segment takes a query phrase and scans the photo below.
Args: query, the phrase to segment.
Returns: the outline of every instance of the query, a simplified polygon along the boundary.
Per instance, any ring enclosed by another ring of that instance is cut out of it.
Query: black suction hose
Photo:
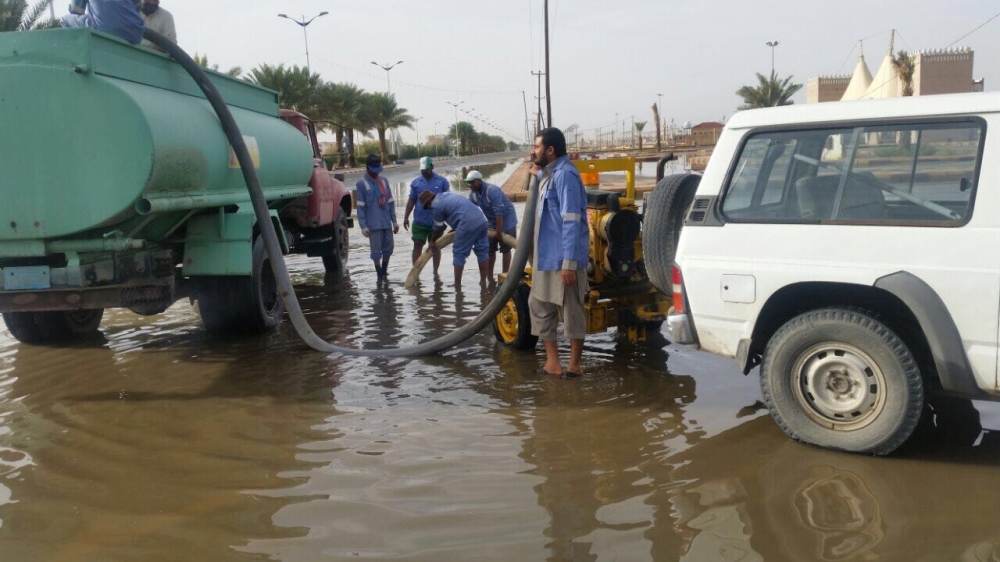
[[[380,349],[355,349],[336,346],[325,341],[314,333],[303,314],[292,285],[264,195],[257,174],[241,133],[227,105],[204,71],[177,45],[162,35],[147,28],[144,32],[144,37],[176,60],[199,86],[219,118],[222,127],[237,156],[251,199],[252,204],[280,295],[295,329],[302,340],[315,351],[361,356],[421,356],[434,354],[455,346],[474,336],[489,324],[512,295],[523,275],[533,240],[538,188],[536,177],[529,174],[529,193],[515,255],[512,261],[510,273],[488,306],[468,324],[442,337],[409,347]]]

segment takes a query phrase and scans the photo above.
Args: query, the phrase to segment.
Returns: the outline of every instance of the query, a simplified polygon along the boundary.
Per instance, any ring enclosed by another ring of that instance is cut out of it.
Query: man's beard
[[[157,11],[159,9],[158,6],[149,6],[143,5],[141,9],[143,13],[147,15],[151,15]]]
[[[548,155],[544,153],[543,154],[534,159],[533,163],[543,168],[549,164]]]

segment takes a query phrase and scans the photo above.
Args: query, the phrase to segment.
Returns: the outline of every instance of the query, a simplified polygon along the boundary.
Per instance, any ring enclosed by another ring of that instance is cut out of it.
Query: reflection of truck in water
[[[0,311],[12,335],[23,342],[44,343],[96,332],[105,308],[123,307],[144,315],[159,314],[181,297],[196,299],[205,327],[214,332],[261,333],[278,325],[283,311],[239,166],[210,106],[189,76],[168,57],[84,28],[0,34],[0,200]],[[284,250],[322,258],[329,273],[343,276],[347,260],[350,194],[323,166],[313,123],[302,114],[279,110],[277,93],[216,73],[212,79],[227,101],[250,147]]]

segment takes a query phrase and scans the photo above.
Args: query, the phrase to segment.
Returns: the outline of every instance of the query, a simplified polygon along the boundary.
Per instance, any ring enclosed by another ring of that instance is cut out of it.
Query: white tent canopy
[[[850,82],[840,101],[849,101],[861,99],[868,91],[872,84],[872,76],[865,61],[862,47],[857,64]]]

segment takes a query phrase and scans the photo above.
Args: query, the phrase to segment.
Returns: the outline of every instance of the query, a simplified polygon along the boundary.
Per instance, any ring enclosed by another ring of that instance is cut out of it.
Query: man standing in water
[[[419,200],[421,207],[433,211],[434,231],[429,241],[430,251],[437,251],[436,242],[448,226],[456,230],[453,245],[453,260],[456,290],[460,290],[462,275],[467,257],[474,251],[478,260],[480,275],[480,285],[485,287],[487,279],[487,266],[489,259],[487,230],[488,226],[487,220],[480,209],[463,196],[455,193],[443,193],[439,195],[428,190],[422,193]]]
[[[395,206],[388,181],[378,175],[383,171],[379,155],[369,154],[366,163],[366,175],[356,183],[356,192],[357,218],[363,235],[369,239],[371,260],[373,260],[378,280],[386,280],[388,264],[394,248],[394,235],[400,230],[397,223]]]
[[[450,191],[450,185],[447,179],[435,173],[432,158],[423,156],[420,160],[420,176],[413,180],[404,214],[404,229],[410,230],[410,215],[415,209],[412,233],[413,248],[412,255],[412,262],[416,263],[422,252],[425,244],[433,233],[433,212],[416,203],[423,192],[428,191],[438,194]],[[438,275],[441,258],[440,251],[434,251],[433,256],[434,276]]]
[[[557,128],[545,128],[535,138],[531,161],[540,168],[539,177],[540,181],[536,220],[529,308],[533,334],[542,338],[546,354],[545,373],[569,378],[580,377],[583,373],[580,362],[586,333],[586,318],[583,302],[588,289],[586,269],[589,257],[589,233],[586,195],[580,174],[566,155],[566,141],[563,133]],[[556,330],[560,314],[563,318],[565,335],[570,340],[571,351],[567,370],[563,372],[558,350]]]
[[[469,199],[481,209],[488,220],[489,228],[494,229],[495,235],[490,241],[489,275],[492,279],[498,249],[502,256],[502,273],[506,274],[510,267],[512,247],[503,242],[503,234],[513,237],[517,237],[517,218],[514,206],[500,187],[483,181],[480,171],[472,170],[465,179],[471,188]]]

